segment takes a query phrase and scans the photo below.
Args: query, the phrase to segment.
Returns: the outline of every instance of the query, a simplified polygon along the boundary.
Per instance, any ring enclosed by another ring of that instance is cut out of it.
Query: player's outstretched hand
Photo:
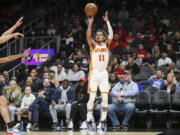
[[[28,48],[23,54],[24,57],[28,56],[31,49],[32,48]]]
[[[24,35],[20,33],[14,33],[13,36],[15,38],[24,37]]]
[[[108,22],[109,20],[108,15],[108,11],[106,11],[105,14],[106,15],[102,17],[105,22]]]
[[[94,19],[94,17],[92,16],[90,17],[88,17],[88,23],[91,24],[93,23]]]
[[[21,26],[21,25],[23,22],[23,17],[19,18],[15,25],[17,27]]]

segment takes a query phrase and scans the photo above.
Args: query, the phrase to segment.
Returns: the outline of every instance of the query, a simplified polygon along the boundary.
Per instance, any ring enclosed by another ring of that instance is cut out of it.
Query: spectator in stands
[[[7,85],[5,82],[5,78],[4,74],[1,73],[0,76],[0,91],[3,92],[3,90]]]
[[[55,58],[55,63],[48,69],[53,70],[54,70],[56,74],[57,72],[57,65],[61,64],[61,59],[57,58],[56,60]]]
[[[144,80],[139,83],[142,85],[147,85],[153,87],[155,87],[159,89],[163,89],[165,85],[165,81],[163,79],[164,75],[162,71],[161,70],[157,70],[155,76],[147,80]]]
[[[126,11],[125,7],[122,7],[122,9],[118,14],[118,19],[121,20],[125,20],[129,19],[129,14],[127,10]]]
[[[126,49],[123,50],[123,53],[126,54],[133,54],[135,51],[136,50],[129,45],[126,45]]]
[[[110,75],[113,71],[112,66],[110,64],[107,68],[107,71]]]
[[[174,50],[172,45],[170,44],[169,43],[166,47],[166,52],[171,60],[174,62],[176,62],[176,59],[175,50]]]
[[[9,75],[8,71],[4,71],[3,73],[5,77],[5,81],[8,86],[10,81],[9,79]]]
[[[44,73],[48,73],[49,69],[49,67],[48,66],[44,66],[42,71],[39,75],[39,78],[42,79],[43,79],[43,75]]]
[[[155,59],[159,59],[161,54],[161,52],[158,45],[155,45],[152,50],[152,57]]]
[[[56,35],[56,31],[55,26],[54,24],[50,24],[49,28],[47,29],[47,33],[49,36],[53,36]]]
[[[145,58],[143,59],[142,64],[144,66],[149,66],[151,68],[155,68],[155,64],[156,62],[154,58],[152,57],[151,53],[147,52],[147,54]]]
[[[167,57],[167,53],[163,52],[161,57],[158,61],[158,65],[159,67],[162,66],[167,66],[172,64],[173,63],[171,59],[172,58]]]
[[[32,76],[33,81],[32,86],[34,89],[33,88],[34,92],[38,93],[38,90],[40,90],[42,86],[42,80],[38,77],[38,73],[36,69],[32,69],[30,73],[31,78]]]
[[[15,119],[15,113],[17,109],[21,104],[22,96],[21,90],[19,89],[15,80],[11,80],[10,83],[9,87],[8,87],[5,89],[4,89],[3,93],[6,98],[8,102],[8,106],[9,104],[8,108],[11,120],[12,121],[16,120]]]
[[[49,76],[50,78],[49,79],[52,84],[54,84],[55,88],[58,88],[59,86],[59,81],[56,79],[55,72],[54,70],[49,70]]]
[[[165,89],[168,93],[173,94],[175,93],[176,89],[176,84],[177,82],[173,73],[169,73],[167,76],[167,80],[165,81],[165,85],[163,89],[164,91]]]
[[[32,115],[32,120],[33,124],[31,129],[34,130],[39,130],[39,117],[40,113],[50,112],[49,111],[49,106],[54,96],[55,90],[56,89],[51,88],[50,85],[50,81],[49,79],[45,79],[43,82],[43,89],[39,91],[38,95],[35,100],[29,107],[29,113],[31,117]]]
[[[146,57],[147,53],[147,52],[144,48],[143,44],[141,44],[138,46],[138,50],[135,52],[138,58],[142,60]]]
[[[50,79],[49,73],[44,73],[43,76],[43,80],[48,79]]]
[[[138,85],[134,82],[132,81],[132,77],[131,72],[126,70],[124,73],[123,81],[116,84],[112,89],[111,94],[113,98],[113,103],[109,105],[108,114],[109,117],[112,123],[113,127],[113,128],[117,129],[121,128],[122,130],[128,130],[128,124],[129,120],[133,114],[135,109],[135,96],[138,92]],[[117,117],[117,114],[115,114],[119,112],[119,111],[123,111],[125,113],[124,118],[121,124],[120,123]],[[121,126],[120,128],[120,124]]]
[[[127,71],[128,70],[134,75],[138,74],[140,71],[140,67],[135,63],[134,58],[128,58],[128,64],[126,66]]]
[[[57,67],[57,75],[56,73],[58,81],[61,82],[64,80],[68,80],[69,79],[67,73],[66,75],[65,68],[60,64],[58,64]]]
[[[70,69],[68,73],[68,78],[69,76],[70,81],[79,81],[80,78],[85,78],[85,74],[84,71],[80,70],[79,71],[79,66],[76,64],[74,64],[72,68],[73,69]]]
[[[109,75],[109,80],[110,88],[113,88],[115,85],[119,80],[116,74],[112,73],[110,74]]]
[[[68,128],[72,129],[74,126],[74,120],[80,119],[81,123],[80,129],[85,129],[87,128],[86,121],[86,117],[87,109],[86,105],[88,101],[89,97],[89,94],[87,92],[87,79],[85,78],[81,78],[77,85],[76,86],[74,90],[75,92],[75,100],[72,105],[71,109],[70,118],[70,123]]]
[[[68,125],[70,118],[71,105],[75,98],[74,91],[72,87],[71,89],[70,82],[67,80],[63,80],[62,84],[56,92],[54,97],[52,101],[50,106],[49,107],[50,112],[54,125],[53,123],[52,128],[55,128],[59,127],[58,119],[57,114],[57,113],[61,111],[65,111],[66,117],[66,121]]]
[[[80,70],[81,68],[82,72],[83,70],[86,75],[89,71],[89,63],[87,59],[88,58],[83,58],[82,60]]]
[[[125,65],[123,64],[119,64],[119,68],[118,69],[115,73],[118,77],[121,81],[123,78],[124,72],[126,69]]]
[[[133,46],[134,42],[134,33],[131,31],[129,31],[125,39],[125,44],[127,44],[131,46]]]
[[[30,86],[26,86],[24,92],[24,96],[23,96],[20,108],[18,108],[16,113],[17,117],[17,124],[13,127],[16,129],[20,129],[24,128],[21,126],[23,126],[21,120],[22,115],[28,115],[28,118],[28,123],[26,127],[26,128],[28,131],[31,127],[31,116],[29,116],[28,113],[28,109],[29,107],[35,99],[35,97],[32,93],[31,87]]]
[[[21,92],[25,92],[23,90],[25,90],[25,86],[26,87],[28,86],[31,87],[32,92],[34,92],[36,87],[35,87],[31,84],[33,84],[33,78],[30,76],[28,76],[25,82],[26,83],[21,83],[20,86],[22,90],[23,91]]]

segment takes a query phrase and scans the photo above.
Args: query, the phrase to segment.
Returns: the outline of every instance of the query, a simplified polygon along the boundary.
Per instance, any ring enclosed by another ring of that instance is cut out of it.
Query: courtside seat
[[[150,93],[151,94],[152,94],[156,93],[159,89],[155,87],[150,86],[150,87],[145,88],[144,91],[146,91]]]
[[[133,117],[136,122],[136,118],[137,120],[141,120],[140,119],[146,122],[146,127],[149,128],[149,118],[148,120],[149,115],[147,114],[149,114],[149,110],[151,105],[151,96],[149,92],[145,91],[143,91],[139,92],[136,96],[136,108],[135,113]]]
[[[151,122],[154,117],[160,119],[160,120],[165,120],[166,124],[167,129],[168,128],[170,127],[169,118],[170,101],[170,94],[168,93],[164,90],[160,90],[156,92],[152,95],[151,102],[152,100],[152,109],[150,109],[149,113],[150,111]],[[164,117],[161,119],[160,118],[160,117]]]
[[[170,112],[171,120],[170,118],[171,122],[170,120],[171,123],[169,124],[173,123],[174,119],[175,121],[179,120],[180,116],[180,91],[176,91],[171,97],[171,108],[169,112]]]

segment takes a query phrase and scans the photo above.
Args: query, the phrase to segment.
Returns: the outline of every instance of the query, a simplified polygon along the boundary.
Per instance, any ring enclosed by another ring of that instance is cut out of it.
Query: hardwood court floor
[[[161,133],[159,132],[112,132],[100,133],[96,133],[95,131],[95,133],[79,132],[33,132],[29,133],[26,133],[22,135],[157,135]],[[0,132],[0,135],[6,135],[5,132]]]

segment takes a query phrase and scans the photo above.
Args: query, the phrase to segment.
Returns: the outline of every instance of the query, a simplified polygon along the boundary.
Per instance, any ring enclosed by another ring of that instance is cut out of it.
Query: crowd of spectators
[[[0,75],[0,90],[2,90],[9,103],[9,111],[12,121],[15,121],[15,114],[17,116],[18,127],[22,121],[20,115],[27,113],[28,117],[28,123],[27,128],[31,128],[34,130],[39,130],[39,113],[50,112],[52,117],[53,127],[58,127],[58,112],[65,111],[67,126],[69,128],[73,128],[73,121],[78,118],[82,123],[81,128],[85,128],[86,112],[86,104],[88,100],[87,86],[88,84],[88,75],[90,59],[88,47],[85,38],[87,18],[81,13],[83,5],[78,3],[78,0],[74,1],[68,1],[68,7],[65,7],[64,11],[61,17],[64,20],[57,20],[46,26],[43,29],[44,33],[37,33],[43,28],[32,31],[32,36],[42,36],[40,35],[50,36],[61,35],[61,43],[59,55],[53,64],[46,63],[42,69],[38,71],[35,68],[25,67],[23,72],[18,72],[16,77],[10,78],[6,72]],[[158,1],[154,7],[148,5],[153,4],[149,2],[142,3],[131,8],[129,3],[125,1],[117,1],[108,0],[104,7],[101,2],[97,2],[100,10],[96,18],[93,26],[94,32],[99,27],[107,31],[106,25],[102,21],[100,17],[105,10],[108,9],[110,17],[110,21],[114,31],[114,37],[111,45],[110,46],[110,60],[107,70],[109,74],[109,81],[111,88],[111,93],[112,97],[115,92],[124,80],[128,70],[128,74],[137,86],[138,92],[149,86],[164,90],[171,94],[173,94],[180,89],[179,75],[180,71],[179,50],[180,52],[180,15],[179,9],[173,7],[172,5],[168,7],[170,1]],[[108,114],[114,127],[120,123],[115,118],[114,110],[120,110],[124,111],[124,108],[119,108],[113,104],[115,101],[109,101],[110,107]],[[127,125],[129,119],[133,112],[135,107],[132,104],[128,106],[129,108],[128,115],[124,121],[124,124]],[[99,110],[99,97],[98,95],[95,105],[95,110]],[[28,44],[30,46],[34,44],[33,42]],[[162,8],[158,6],[162,4]],[[31,123],[33,123],[32,128]]]

